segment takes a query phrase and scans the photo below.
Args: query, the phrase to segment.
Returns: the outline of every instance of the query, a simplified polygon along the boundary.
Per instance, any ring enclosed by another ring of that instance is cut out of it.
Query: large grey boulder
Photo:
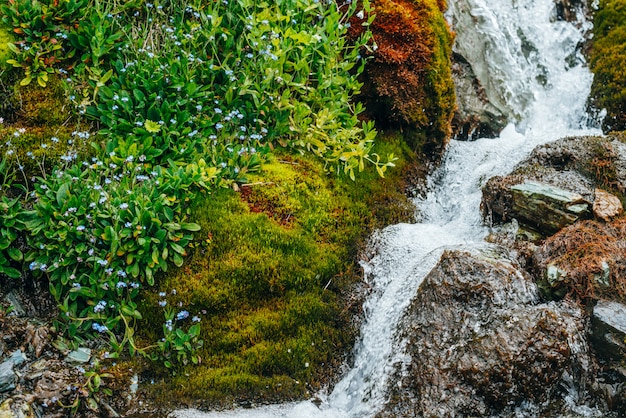
[[[457,107],[452,122],[453,135],[456,139],[469,140],[485,137],[497,137],[508,123],[508,115],[490,101],[484,88],[474,72],[472,66],[454,46],[452,60],[452,71],[455,84],[455,90],[457,102]]]
[[[390,401],[380,415],[385,417],[398,416],[446,417],[508,415],[522,404],[534,404],[539,411],[561,396],[560,388],[565,379],[574,389],[583,385],[589,365],[581,310],[567,303],[540,303],[536,286],[510,257],[493,247],[479,252],[445,251],[439,263],[424,280],[408,310],[398,340],[403,342],[411,361],[398,374],[399,384],[391,390]]]

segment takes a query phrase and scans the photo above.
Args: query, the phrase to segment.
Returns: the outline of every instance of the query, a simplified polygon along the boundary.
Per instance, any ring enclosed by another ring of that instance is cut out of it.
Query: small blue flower
[[[92,329],[100,333],[102,333],[108,331],[108,327],[106,325],[102,325],[94,322],[92,325]]]

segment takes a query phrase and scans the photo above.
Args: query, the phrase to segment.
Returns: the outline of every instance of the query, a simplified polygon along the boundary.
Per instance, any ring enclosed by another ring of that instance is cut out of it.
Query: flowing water
[[[336,418],[373,416],[384,405],[391,373],[408,361],[400,343],[394,337],[399,320],[426,274],[434,267],[444,249],[453,246],[481,246],[488,230],[481,222],[479,207],[482,186],[491,176],[506,174],[536,146],[565,136],[601,133],[588,127],[585,106],[592,79],[578,48],[588,24],[583,21],[572,23],[555,20],[554,0],[450,0],[448,17],[457,34],[458,50],[463,52],[487,91],[488,97],[509,115],[511,122],[498,138],[467,142],[451,141],[441,166],[430,178],[427,195],[415,201],[419,222],[415,224],[398,224],[384,229],[372,237],[373,256],[362,263],[366,280],[373,289],[364,305],[365,318],[351,368],[329,394],[320,394],[321,404],[302,402],[226,412],[202,413],[194,410],[178,411],[173,415],[180,418],[203,417],[250,417]]]

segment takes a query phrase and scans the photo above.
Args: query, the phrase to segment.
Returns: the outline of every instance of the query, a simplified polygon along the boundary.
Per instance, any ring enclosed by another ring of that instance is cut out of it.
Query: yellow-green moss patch
[[[378,152],[393,152],[401,157],[397,168],[391,171],[387,179],[378,179],[376,173],[361,173],[354,182],[325,172],[322,163],[311,158],[283,155],[272,159],[237,192],[226,188],[204,195],[191,204],[192,220],[203,226],[196,239],[196,247],[182,268],[168,273],[159,284],[165,298],[152,293],[144,299],[142,312],[148,312],[145,322],[152,325],[144,334],[146,340],[157,340],[164,320],[157,302],[163,300],[202,318],[202,363],[180,370],[178,375],[154,385],[154,394],[175,404],[188,403],[227,404],[234,401],[268,401],[301,398],[327,381],[352,347],[355,329],[352,325],[352,312],[345,303],[350,284],[361,279],[356,263],[358,250],[374,227],[391,222],[411,221],[414,209],[405,196],[403,182],[414,156],[399,135],[386,135],[377,146]]]
[[[14,38],[9,28],[1,24],[0,25],[0,71],[10,66],[6,62],[10,57],[12,53],[9,49],[8,44],[14,42]]]
[[[594,34],[590,65],[594,75],[590,98],[592,105],[599,110],[606,109],[606,116],[603,122],[603,129],[606,131],[626,129],[626,71],[624,71],[624,62],[626,62],[626,0],[601,0],[597,11],[594,16]]]

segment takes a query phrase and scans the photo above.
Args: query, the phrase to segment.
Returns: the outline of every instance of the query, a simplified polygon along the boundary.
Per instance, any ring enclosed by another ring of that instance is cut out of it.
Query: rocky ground
[[[56,313],[55,305],[48,294],[37,283],[17,282],[3,283],[0,292],[0,418],[29,418],[79,416],[88,417],[114,417],[127,416],[128,411],[143,410],[141,397],[137,392],[138,378],[126,364],[120,366],[109,360],[106,365],[100,363],[103,355],[97,342],[70,351],[60,343],[52,327],[52,321]],[[106,383],[99,387],[98,380]],[[97,371],[98,377],[90,371]]]
[[[486,222],[493,224],[492,243],[475,252],[447,251],[421,285],[408,310],[398,339],[405,342],[412,359],[409,366],[397,372],[398,385],[392,391],[390,401],[379,416],[625,416],[626,408],[626,225],[622,205],[626,180],[626,146],[622,134],[603,137],[567,138],[539,147],[509,175],[490,179],[484,188],[482,207]]]

